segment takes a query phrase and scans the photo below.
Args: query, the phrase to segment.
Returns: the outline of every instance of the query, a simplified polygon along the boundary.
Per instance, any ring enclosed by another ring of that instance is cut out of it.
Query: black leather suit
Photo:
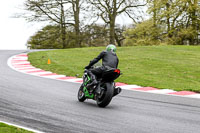
[[[97,57],[90,61],[89,65],[86,67],[90,67],[92,66],[100,60],[102,59],[102,66],[97,68],[91,69],[90,70],[92,73],[93,74],[98,77],[99,75],[100,77],[103,72],[104,71],[108,68],[116,68],[118,67],[118,63],[119,61],[117,56],[116,53],[114,53],[110,51],[102,51]]]

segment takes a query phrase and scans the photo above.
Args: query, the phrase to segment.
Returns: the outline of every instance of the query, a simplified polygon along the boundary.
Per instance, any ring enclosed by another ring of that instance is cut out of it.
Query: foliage
[[[148,0],[149,5],[148,3],[149,10],[148,8],[149,13],[153,16],[153,20],[155,25],[162,25],[166,27],[164,33],[168,33],[165,39],[169,44],[173,43],[174,44],[183,44],[183,42],[189,40],[189,45],[193,45],[198,43],[198,34],[200,31],[199,27],[200,19],[199,20],[200,14],[200,9],[199,5],[198,0]],[[190,32],[192,31],[193,33]]]
[[[63,48],[62,45],[60,29],[60,27],[55,25],[48,25],[43,28],[34,35],[30,37],[30,39],[28,41],[28,46],[32,49],[59,49]],[[73,33],[67,31],[66,38],[67,47],[74,47],[75,43],[73,40]]]
[[[130,84],[134,84],[142,86],[149,86],[159,88],[166,88],[178,90],[189,90],[193,91],[200,92],[200,88],[197,86],[200,86],[200,62],[199,58],[200,54],[200,47],[196,46],[136,46],[132,47],[117,47],[117,54],[119,58],[119,67],[124,74],[116,81]],[[40,52],[35,52],[29,53],[29,61],[31,61],[31,64],[42,69],[69,76],[74,76],[78,74],[80,78],[83,73],[85,65],[88,65],[89,61],[97,56],[106,47],[99,47],[97,48],[91,47],[89,48],[80,48],[61,50],[46,51]],[[52,63],[48,66],[47,62],[48,59],[51,59]]]
[[[102,25],[94,24],[90,25],[86,25],[83,30],[82,33],[84,37],[83,44],[87,46],[100,46],[107,45],[109,42],[109,34],[107,29],[106,26]]]
[[[30,12],[30,15],[25,15],[28,20],[31,21],[46,21],[53,22],[60,26],[61,39],[63,48],[66,48],[71,46],[67,46],[66,30],[69,25],[73,26],[74,37],[76,47],[80,47],[81,45],[82,40],[80,39],[84,36],[80,32],[83,25],[84,28],[85,24],[86,23],[84,23],[86,17],[79,17],[82,16],[89,16],[91,15],[87,15],[92,12],[94,13],[92,16],[93,18],[98,20],[100,16],[101,18],[109,28],[108,29],[110,43],[115,43],[116,41],[120,47],[121,45],[121,41],[124,39],[120,37],[121,33],[119,31],[115,31],[115,27],[116,25],[115,23],[116,17],[122,14],[127,14],[127,16],[132,18],[135,22],[138,18],[136,14],[138,14],[138,12],[137,8],[145,5],[144,2],[140,2],[136,0],[131,1],[129,0],[107,0],[103,1],[99,0],[86,0],[88,1],[80,0],[51,0],[47,1],[39,0],[26,0],[25,5],[25,9]],[[101,40],[95,40],[100,42],[102,44]],[[84,20],[82,22],[80,18]]]
[[[59,28],[61,27],[54,25],[47,25],[35,34],[36,35],[31,36],[29,40],[28,41],[28,46],[32,49],[59,49],[63,48],[62,45],[61,40],[61,36]],[[107,26],[94,24],[92,25],[87,25],[82,29],[81,34],[79,39],[81,42],[81,46],[104,46],[110,43],[109,42],[108,29],[105,27]],[[67,48],[77,47],[76,42],[76,33],[72,30],[69,27],[67,31],[66,29],[66,40]]]
[[[144,6],[145,4],[136,0],[102,0],[87,0],[87,1],[91,6],[91,11],[95,13],[98,18],[97,19],[100,17],[104,22],[105,24],[109,26],[109,43],[113,44],[115,43],[115,39],[119,39],[115,37],[117,36],[115,29],[116,25],[116,17],[123,14],[127,14],[127,16],[133,18],[131,19],[136,20],[136,12],[138,13],[137,7]],[[117,41],[118,45],[120,45],[119,42],[120,41]]]
[[[157,45],[161,43],[161,36],[162,30],[161,26],[160,28],[154,26],[153,22],[150,18],[150,20],[145,21],[136,25],[134,28],[130,29],[129,29],[124,33],[125,35],[126,41],[125,39],[124,45],[128,46],[135,45]]]
[[[41,36],[43,44],[37,44],[35,48],[40,48],[40,46],[44,46],[47,48],[67,48],[71,47],[94,46],[101,46],[110,43],[117,43],[118,46],[127,45],[157,45],[162,43],[169,44],[177,44],[181,45],[185,44],[194,45],[198,45],[200,41],[199,35],[200,31],[200,6],[198,0],[146,0],[142,1],[134,0],[67,0],[51,0],[47,1],[39,0],[26,0],[25,5],[26,10],[30,11],[31,15],[24,15],[31,21],[45,21],[52,22],[58,26],[57,30],[57,34],[50,31],[52,39],[48,39],[41,35],[45,32],[39,34],[32,40],[28,42],[32,44],[41,43],[39,37]],[[116,18],[121,15],[131,17],[135,25],[133,28],[127,29],[122,26],[116,26]],[[152,16],[149,20],[145,20],[140,16],[143,9],[138,7],[143,7],[147,5],[148,9],[148,13]],[[100,18],[105,23],[102,25],[98,25],[97,22]],[[90,18],[91,22],[87,23],[86,18]],[[62,47],[59,45],[62,44]]]
[[[80,33],[80,19],[79,14],[80,16],[80,11],[82,3],[83,0],[50,0],[46,1],[42,0],[26,0],[24,6],[25,4],[25,10],[29,11],[30,14],[26,14],[25,17],[30,21],[47,21],[52,22],[60,26],[59,30],[60,30],[61,35],[62,47],[65,48],[69,47],[66,43],[66,30],[67,26],[73,26],[76,37],[75,38],[75,43],[77,47],[80,47],[80,39],[79,41]]]
[[[59,32],[59,27],[57,26],[52,26],[50,25],[43,28],[43,29],[39,31],[28,40],[28,44],[31,49],[43,49],[47,48],[52,49],[57,48],[61,48],[63,47],[59,45],[59,43],[61,39]]]
[[[179,30],[181,31],[176,31],[175,33],[177,34],[172,37],[168,39],[168,43],[172,45],[181,45],[186,44],[184,45],[189,45],[192,39],[193,40],[195,38],[197,33],[196,34],[196,30],[195,30],[191,27],[187,27],[189,28],[183,28]]]

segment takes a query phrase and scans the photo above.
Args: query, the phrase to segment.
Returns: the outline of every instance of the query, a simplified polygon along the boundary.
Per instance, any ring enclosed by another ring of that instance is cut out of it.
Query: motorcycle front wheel
[[[104,88],[100,95],[98,96],[97,97],[97,105],[100,107],[105,107],[111,102],[113,95],[114,92],[114,88],[113,83],[106,83],[102,85],[102,88]]]
[[[79,101],[82,102],[84,102],[86,99],[83,89],[83,87],[85,86],[81,85],[78,92],[78,96],[77,96]]]

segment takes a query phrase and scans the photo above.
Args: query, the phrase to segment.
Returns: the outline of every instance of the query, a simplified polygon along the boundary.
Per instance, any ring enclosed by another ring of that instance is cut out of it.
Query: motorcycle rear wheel
[[[83,89],[83,85],[81,85],[78,92],[78,96],[77,96],[79,101],[82,102],[84,102],[86,99]]]
[[[101,95],[102,96],[97,96],[97,105],[100,107],[105,107],[111,102],[113,95],[114,91],[114,87],[112,83],[105,83],[103,87],[104,89]]]

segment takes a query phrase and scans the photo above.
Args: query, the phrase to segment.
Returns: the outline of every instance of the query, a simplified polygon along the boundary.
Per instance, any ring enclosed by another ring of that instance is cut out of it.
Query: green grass
[[[34,132],[27,131],[23,129],[22,129],[12,126],[2,123],[0,123],[0,133],[32,133]]]
[[[159,88],[164,88],[178,90],[176,91],[184,90],[200,92],[200,47],[196,46],[138,46],[134,47],[122,47],[117,49],[117,54],[120,60],[119,67],[124,74],[116,81],[130,84],[134,84],[142,86],[149,86]],[[60,50],[46,51],[30,53],[29,55],[29,59],[34,66],[57,73],[62,74],[69,76],[74,76],[78,74],[80,78],[81,77],[85,66],[88,65],[89,61],[98,55],[105,48],[101,47],[95,47],[90,48],[79,48]],[[49,66],[47,63],[48,57],[52,62]]]

